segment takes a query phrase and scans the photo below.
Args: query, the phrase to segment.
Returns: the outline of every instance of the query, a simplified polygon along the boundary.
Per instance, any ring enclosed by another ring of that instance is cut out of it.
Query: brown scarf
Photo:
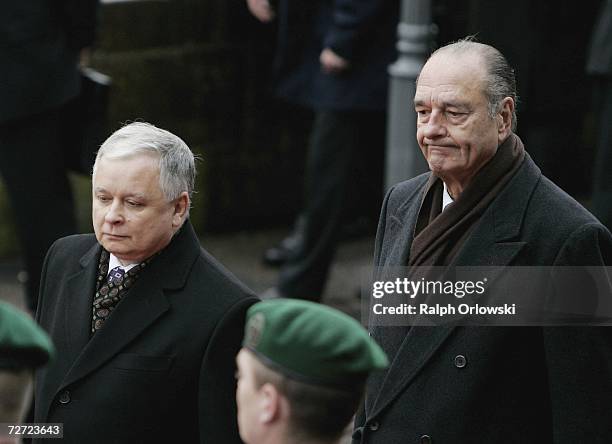
[[[432,174],[427,184],[425,194],[419,212],[409,258],[408,266],[431,266],[448,265],[455,258],[484,211],[515,174],[524,160],[525,153],[523,144],[518,136],[512,134],[499,146],[495,155],[476,175],[459,197],[442,212],[442,201],[443,185],[441,180]]]

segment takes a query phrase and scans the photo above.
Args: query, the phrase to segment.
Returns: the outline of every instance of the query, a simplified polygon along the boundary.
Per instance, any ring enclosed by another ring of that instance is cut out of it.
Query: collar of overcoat
[[[67,345],[66,353],[63,357],[65,371],[60,373],[64,376],[57,386],[56,394],[75,382],[94,371],[118,353],[128,344],[140,335],[169,309],[169,303],[164,290],[183,288],[192,267],[200,252],[200,243],[191,224],[188,219],[168,246],[150,265],[143,273],[100,330],[90,340],[91,316],[93,295],[91,291],[84,292],[84,289],[94,289],[97,274],[98,260],[102,247],[96,243],[79,261],[81,270],[67,278],[65,290],[58,298],[59,309],[63,311],[64,319],[64,340]]]
[[[526,152],[525,160],[515,175],[499,195],[484,212],[480,221],[456,258],[450,266],[503,266],[509,264],[525,245],[525,242],[518,241],[527,206],[533,191],[541,177],[541,172]],[[411,328],[405,336],[395,357],[385,375],[379,375],[383,379],[377,384],[374,392],[369,392],[366,398],[366,411],[368,420],[376,416],[396,398],[413,379],[453,331],[457,327],[447,326]],[[387,223],[391,225],[386,228],[385,238],[398,240],[392,244],[382,247],[378,266],[398,266],[406,264],[412,242],[414,229],[426,181],[426,178],[417,193],[418,197],[410,199],[405,205],[400,206]],[[395,329],[405,334],[406,329]],[[489,283],[496,277],[490,276]]]

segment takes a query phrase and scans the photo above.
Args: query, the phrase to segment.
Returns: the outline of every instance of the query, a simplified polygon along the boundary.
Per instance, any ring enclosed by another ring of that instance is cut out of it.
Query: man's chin
[[[429,160],[428,162],[429,168],[434,175],[438,176],[444,176],[448,169],[448,162],[445,161],[445,159],[436,159],[434,160]]]
[[[111,253],[118,258],[123,258],[128,251],[125,244],[125,240],[115,240],[104,238],[100,243],[104,249]]]

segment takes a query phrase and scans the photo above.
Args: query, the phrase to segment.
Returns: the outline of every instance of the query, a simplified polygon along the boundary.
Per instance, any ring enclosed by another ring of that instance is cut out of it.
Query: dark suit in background
[[[593,32],[587,63],[587,73],[594,77],[594,88],[596,120],[597,149],[594,167],[593,183],[592,207],[594,214],[612,230],[612,1],[608,0],[602,6],[601,13]]]
[[[65,443],[145,443],[164,442],[239,443],[235,407],[234,358],[240,347],[246,310],[256,300],[244,286],[202,249],[188,220],[166,249],[154,259],[114,311],[102,329],[90,338],[92,302],[101,248],[93,235],[78,235],[59,240],[52,247],[46,259],[42,278],[38,320],[56,344],[58,360],[37,375],[35,418],[37,422],[60,422],[64,424]]]
[[[338,235],[348,204],[351,200],[379,202],[382,191],[382,170],[385,142],[385,111],[387,104],[388,65],[395,60],[396,27],[398,22],[399,2],[382,0],[350,0],[299,2],[280,0],[277,8],[279,35],[275,70],[276,74],[275,87],[279,97],[314,110],[315,118],[310,137],[304,189],[303,220],[303,240],[281,269],[278,287],[282,296],[320,300],[335,249]],[[319,59],[323,48],[328,48],[350,63],[348,68],[336,73],[324,73]]]
[[[402,442],[483,443],[607,443],[612,433],[612,413],[608,406],[612,397],[612,330],[604,327],[412,327],[406,336],[406,328],[382,327],[373,335],[394,360],[387,372],[372,377],[368,384],[364,411],[357,415],[355,442],[377,444]],[[540,170],[527,155],[519,170],[485,212],[452,265],[461,266],[553,266],[610,265],[612,261],[612,235],[590,213],[541,174]],[[392,187],[385,200],[376,241],[375,267],[405,266],[412,245],[414,228],[430,172]]]
[[[80,86],[77,66],[79,51],[93,43],[98,0],[29,0],[3,2],[0,17],[0,130],[0,169],[14,212],[17,231],[28,275],[27,302],[30,309],[35,311],[41,267],[45,253],[55,239],[76,232],[73,201],[62,151],[59,129],[59,108],[77,94]]]

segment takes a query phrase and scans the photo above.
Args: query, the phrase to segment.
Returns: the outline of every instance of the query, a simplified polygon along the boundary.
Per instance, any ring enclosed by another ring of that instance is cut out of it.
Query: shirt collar
[[[450,204],[454,202],[454,199],[450,196],[446,183],[443,182],[444,191],[443,192],[442,211]]]
[[[138,263],[134,263],[126,265],[122,265],[118,259],[114,254],[110,253],[109,261],[109,265],[107,275],[107,277],[110,272],[110,271],[117,267],[120,267],[126,272],[137,265],[138,265]]]

